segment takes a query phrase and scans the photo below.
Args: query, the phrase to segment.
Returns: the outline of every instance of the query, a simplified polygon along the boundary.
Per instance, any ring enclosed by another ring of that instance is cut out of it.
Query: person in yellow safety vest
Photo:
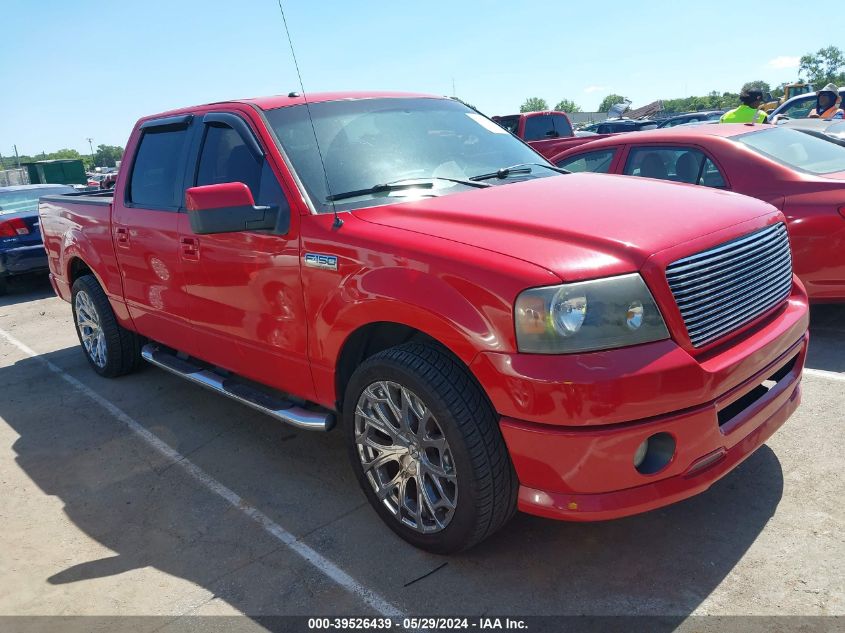
[[[720,123],[763,123],[767,122],[767,114],[758,108],[764,103],[762,90],[747,84],[742,88],[740,95],[740,101],[743,103],[738,107],[723,114],[720,119]]]
[[[817,92],[817,99],[816,108],[810,111],[807,118],[836,119],[841,119],[845,118],[845,112],[840,106],[842,100],[837,87],[832,82]]]

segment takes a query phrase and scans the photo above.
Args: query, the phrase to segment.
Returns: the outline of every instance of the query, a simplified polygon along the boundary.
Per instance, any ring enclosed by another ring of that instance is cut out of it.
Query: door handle
[[[121,246],[128,247],[129,245],[129,232],[128,228],[122,227],[118,227],[116,230],[116,238],[117,244]]]
[[[188,237],[182,237],[180,240],[183,257],[186,259],[197,260],[199,259],[199,242],[196,238]]]

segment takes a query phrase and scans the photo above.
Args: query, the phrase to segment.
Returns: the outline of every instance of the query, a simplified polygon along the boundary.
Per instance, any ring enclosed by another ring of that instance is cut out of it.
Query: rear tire
[[[407,343],[381,352],[366,360],[354,373],[345,392],[343,417],[353,469],[366,496],[383,521],[403,539],[420,548],[442,554],[466,549],[482,541],[503,526],[516,511],[518,481],[498,425],[498,418],[485,395],[466,368],[445,352],[427,344]]]
[[[127,374],[137,369],[141,363],[140,350],[140,340],[137,334],[123,327],[119,324],[106,295],[93,275],[83,275],[76,280],[72,287],[71,301],[75,325],[83,352],[92,368],[101,376],[112,378]]]

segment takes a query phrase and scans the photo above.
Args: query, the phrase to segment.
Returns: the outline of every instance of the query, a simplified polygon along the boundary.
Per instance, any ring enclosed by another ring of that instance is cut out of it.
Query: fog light
[[[648,447],[648,438],[639,445],[634,455],[634,459],[633,460],[635,468],[639,468],[645,458]]]
[[[637,471],[641,474],[647,475],[654,474],[664,469],[671,462],[674,457],[676,448],[676,443],[674,437],[668,433],[662,432],[650,436],[639,446],[634,456],[634,464]],[[636,459],[640,456],[641,450],[643,455],[638,464]]]

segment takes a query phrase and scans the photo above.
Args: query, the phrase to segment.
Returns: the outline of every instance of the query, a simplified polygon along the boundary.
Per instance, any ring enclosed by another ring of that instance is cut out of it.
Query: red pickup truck
[[[39,209],[54,291],[71,304],[81,346],[93,370],[107,378],[129,373],[143,360],[300,428],[326,432],[336,424],[346,436],[354,472],[377,514],[402,538],[430,551],[449,552],[472,546],[502,526],[516,509],[547,517],[579,521],[610,519],[657,508],[703,491],[755,451],[797,408],[807,343],[807,294],[788,268],[761,275],[766,260],[790,252],[783,215],[767,203],[735,194],[655,181],[594,174],[562,174],[502,128],[454,99],[378,92],[293,95],[209,104],[144,118],[135,126],[113,194],[45,196]]]
[[[569,119],[566,113],[555,111],[539,111],[512,115],[495,116],[491,119],[515,136],[521,139],[546,158],[550,158],[564,151],[585,143],[609,136],[614,134],[592,135],[581,137],[575,135]]]

